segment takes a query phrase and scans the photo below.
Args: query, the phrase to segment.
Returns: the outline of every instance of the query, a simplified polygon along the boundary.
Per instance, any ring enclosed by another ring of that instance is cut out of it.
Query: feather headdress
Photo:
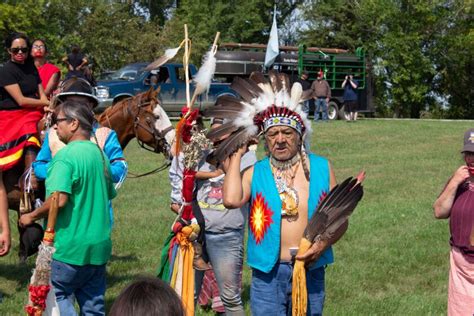
[[[226,119],[230,122],[210,132],[207,136],[213,141],[217,140],[224,135],[233,132],[230,136],[218,146],[215,152],[215,156],[219,161],[224,159],[252,138],[274,126],[288,126],[294,129],[304,138],[310,130],[311,124],[302,110],[300,102],[304,101],[303,90],[300,83],[295,83],[290,88],[290,80],[286,74],[269,71],[267,80],[262,73],[256,72],[252,73],[249,79],[235,78],[230,87],[239,94],[240,98],[227,95],[218,98],[215,105],[204,112],[206,117],[218,117]]]

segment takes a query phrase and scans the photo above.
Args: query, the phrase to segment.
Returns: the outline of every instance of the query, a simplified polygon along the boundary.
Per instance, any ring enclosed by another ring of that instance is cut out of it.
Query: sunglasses
[[[59,123],[64,121],[68,121],[71,119],[67,117],[63,118],[58,118],[57,116],[53,115],[51,119],[51,124],[54,125],[59,124]]]
[[[28,47],[12,47],[14,48],[10,48],[10,51],[15,54],[17,54],[21,52],[26,53],[30,50],[29,49]]]
[[[32,48],[35,49],[45,49],[45,45],[33,45]]]

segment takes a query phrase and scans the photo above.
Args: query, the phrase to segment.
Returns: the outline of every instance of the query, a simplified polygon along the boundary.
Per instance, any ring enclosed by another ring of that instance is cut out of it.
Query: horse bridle
[[[137,136],[138,129],[142,129],[153,137],[154,142],[153,147],[140,140],[139,137],[136,137],[139,146],[146,150],[156,153],[162,153],[169,158],[170,146],[167,142],[165,137],[168,133],[174,129],[172,125],[168,127],[162,131],[157,130],[155,127],[155,123],[158,118],[154,115],[146,111],[142,111],[144,107],[150,105],[152,101],[145,102],[141,103],[141,95],[137,105],[138,111],[136,115],[134,115],[131,108],[131,99],[129,99],[127,108],[128,112],[133,118],[134,121],[133,126],[135,135]],[[142,123],[140,119],[143,115],[145,116],[144,120],[145,124]]]

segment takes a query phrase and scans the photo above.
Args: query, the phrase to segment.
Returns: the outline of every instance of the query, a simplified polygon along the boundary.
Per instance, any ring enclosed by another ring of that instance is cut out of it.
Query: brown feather
[[[240,128],[230,136],[219,145],[216,150],[214,154],[218,161],[222,161],[226,159],[230,155],[235,152],[238,148],[249,141],[251,135],[248,134],[245,128]]]
[[[203,115],[206,117],[210,117],[228,119],[233,119],[235,118],[242,113],[243,105],[239,103],[238,104],[234,103],[234,104],[223,105],[219,105],[208,108],[203,111]]]
[[[264,77],[263,73],[254,71],[250,74],[249,79],[253,81],[258,85],[262,84],[263,85],[268,84],[268,80]]]
[[[234,122],[228,122],[216,128],[214,128],[207,133],[206,137],[212,141],[219,140],[224,137],[232,133],[238,129],[239,128],[232,123]]]
[[[150,71],[157,68],[166,63],[169,59],[166,55],[163,55],[148,65],[145,69],[145,71]]]
[[[239,77],[236,77],[230,87],[232,89],[238,93],[246,102],[251,102],[251,100],[258,97],[260,93],[264,93],[263,92],[254,82],[248,81]]]
[[[277,72],[273,71],[275,70],[270,70],[268,73],[268,75],[273,91],[275,94],[279,92],[282,88],[282,85],[280,80],[279,80]]]
[[[280,82],[281,82],[282,89],[286,90],[289,95],[290,95],[291,90],[290,81],[288,75],[284,73],[278,73],[278,77]]]
[[[326,239],[332,237],[337,230],[348,218],[356,207],[363,195],[363,188],[361,184],[357,182],[357,179],[348,178],[340,184],[335,187],[331,191],[319,205],[308,223],[304,233],[305,237],[312,242],[316,238]]]
[[[226,107],[231,106],[233,107],[242,106],[240,102],[241,100],[231,95],[225,95],[218,97],[215,104],[217,106],[221,106]]]

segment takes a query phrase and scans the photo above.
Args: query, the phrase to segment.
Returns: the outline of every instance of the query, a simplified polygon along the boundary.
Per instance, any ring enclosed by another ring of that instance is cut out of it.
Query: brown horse
[[[174,140],[175,134],[174,129],[166,113],[159,104],[157,97],[160,88],[153,90],[151,87],[148,91],[137,95],[131,98],[123,99],[107,109],[97,117],[98,122],[103,126],[114,129],[117,134],[122,149],[124,149],[131,140],[136,137],[141,147],[156,153],[162,153],[168,158],[170,153],[170,148]]]
[[[130,98],[122,100],[110,107],[104,112],[96,117],[97,121],[103,126],[113,129],[117,134],[122,149],[124,149],[131,140],[136,137],[141,147],[156,153],[162,153],[167,157],[169,157],[171,145],[174,142],[175,132],[170,120],[166,113],[159,104],[157,97],[160,89],[154,90],[152,87],[149,91],[142,93]],[[20,205],[20,198],[22,194],[19,185],[19,180],[25,170],[23,160],[10,170],[3,172],[2,176],[8,196],[8,201],[9,209],[15,210],[19,213]]]

